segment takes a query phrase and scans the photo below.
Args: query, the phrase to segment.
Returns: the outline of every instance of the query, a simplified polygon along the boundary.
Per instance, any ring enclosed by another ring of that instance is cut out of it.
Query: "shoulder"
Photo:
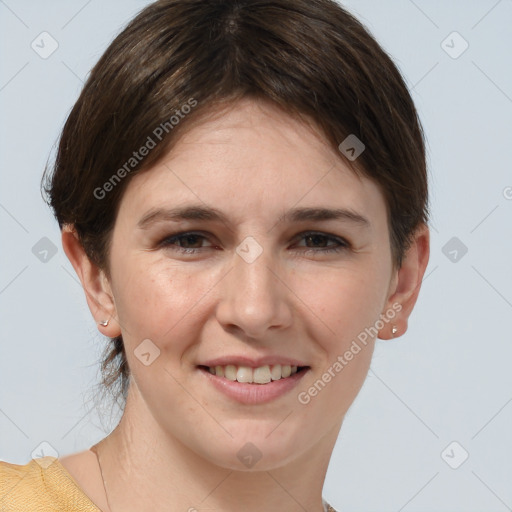
[[[45,468],[49,467],[55,459],[54,457],[45,457],[38,459],[33,459],[27,464],[21,465],[0,461],[0,484],[1,494],[0,499],[4,510],[13,511],[31,510],[36,501],[42,505],[49,505],[48,496],[43,492],[45,481],[44,474]]]
[[[326,500],[322,498],[323,505],[324,509],[324,512],[337,512]]]
[[[26,512],[44,510],[57,510],[97,512],[98,510],[78,488],[64,468],[55,457],[48,456],[34,459],[23,465],[13,464],[0,460],[0,503],[3,511],[10,512]]]
[[[15,486],[19,489],[23,489],[29,486],[35,487],[39,482],[40,468],[50,465],[54,457],[45,457],[38,459],[33,459],[28,463],[24,465],[12,464],[4,461],[0,461],[0,480],[2,487],[3,498],[9,494],[9,490],[14,488]]]

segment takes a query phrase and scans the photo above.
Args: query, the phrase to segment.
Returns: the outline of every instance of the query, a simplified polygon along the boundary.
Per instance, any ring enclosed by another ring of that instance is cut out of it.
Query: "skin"
[[[165,160],[132,179],[123,195],[113,234],[110,257],[110,279],[89,261],[70,226],[62,231],[62,244],[84,287],[95,320],[111,319],[108,326],[98,328],[110,338],[122,333],[132,376],[126,408],[118,427],[97,445],[112,510],[137,511],[164,507],[170,511],[211,508],[228,512],[243,509],[249,511],[322,511],[322,489],[328,463],[346,413],[365,380],[371,360],[375,337],[306,405],[298,402],[298,393],[308,389],[346,351],[361,332],[399,304],[400,312],[377,333],[380,339],[390,339],[393,324],[402,336],[417,298],[429,256],[429,230],[421,225],[399,271],[393,268],[384,198],[376,183],[356,176],[314,128],[287,116],[269,104],[246,99],[233,105],[229,111],[202,121],[184,133]],[[295,389],[267,404],[241,405],[213,388],[196,366],[205,360],[227,354],[290,356],[311,367]],[[168,208],[193,204],[217,208],[225,214],[227,222],[166,220],[141,230],[136,224],[152,207]],[[108,510],[96,459],[87,451],[60,459],[101,510]],[[278,220],[287,210],[299,207],[348,208],[369,219],[369,228],[344,220],[287,222]],[[151,339],[161,354],[147,367],[133,353],[144,339]],[[263,456],[251,469],[243,466],[236,454],[248,441],[254,444]],[[235,250],[250,235],[264,251],[249,264]],[[171,241],[165,246],[158,243],[174,234],[191,231],[207,237]],[[339,252],[321,252],[339,245],[324,235],[342,238],[351,244]],[[310,230],[325,236],[311,239],[300,235]],[[179,253],[179,246],[199,249],[195,254]]]

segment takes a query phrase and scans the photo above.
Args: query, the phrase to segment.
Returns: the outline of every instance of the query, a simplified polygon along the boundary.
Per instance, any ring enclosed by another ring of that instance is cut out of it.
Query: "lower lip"
[[[266,384],[261,384],[241,383],[237,381],[232,381],[224,377],[220,377],[211,373],[206,368],[199,368],[199,371],[207,378],[214,387],[233,399],[241,403],[248,404],[261,404],[269,402],[276,399],[292,390],[309,370],[309,368],[305,368],[289,377],[273,381]]]

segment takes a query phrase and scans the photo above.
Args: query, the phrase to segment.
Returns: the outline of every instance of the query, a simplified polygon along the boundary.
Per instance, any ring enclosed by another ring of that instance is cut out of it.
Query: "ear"
[[[75,270],[80,280],[84,290],[89,308],[96,322],[101,333],[108,337],[114,338],[121,334],[121,330],[117,320],[117,313],[110,283],[104,272],[91,262],[80,242],[76,231],[72,225],[65,225],[62,230],[62,241],[63,249]],[[99,322],[108,320],[108,326],[99,325]]]
[[[387,323],[379,332],[379,338],[385,340],[395,338],[402,335],[407,331],[408,319],[413,309],[419,294],[424,274],[429,261],[430,247],[430,233],[427,225],[421,223],[421,226],[416,230],[412,244],[404,256],[401,268],[396,271],[391,282],[388,297],[383,314],[387,311],[396,311],[395,317]],[[395,325],[398,331],[393,335],[392,330]]]

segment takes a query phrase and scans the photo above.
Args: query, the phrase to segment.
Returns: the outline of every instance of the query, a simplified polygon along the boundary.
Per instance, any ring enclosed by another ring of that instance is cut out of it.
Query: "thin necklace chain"
[[[102,478],[103,486],[108,507],[109,507],[109,512],[113,512],[113,510],[109,502],[108,495],[106,487],[105,479],[104,478],[101,464],[99,454],[97,450],[96,445],[95,445],[89,449],[96,455],[96,456],[100,470],[101,478]],[[331,504],[326,504],[326,506],[324,507],[327,512],[337,512],[329,505]]]
[[[103,484],[104,492],[105,492],[105,496],[109,510],[109,512],[113,512],[113,510],[109,502],[108,494],[107,491],[104,477],[99,455],[96,445],[90,448],[90,450],[95,453],[98,463]]]

